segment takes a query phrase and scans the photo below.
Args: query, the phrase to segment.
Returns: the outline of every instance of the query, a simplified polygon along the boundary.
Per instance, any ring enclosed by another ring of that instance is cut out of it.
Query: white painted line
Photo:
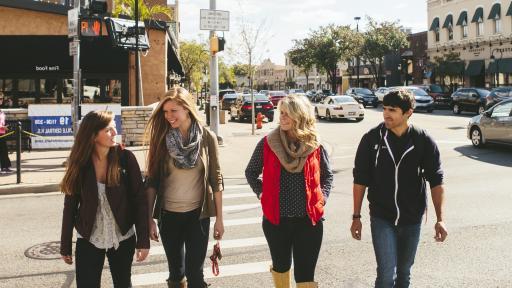
[[[265,237],[256,237],[252,238],[247,238],[228,240],[221,240],[220,244],[222,250],[227,249],[235,248],[250,247],[258,246],[267,244]],[[165,255],[165,251],[162,245],[157,246],[152,246],[150,250],[150,255],[152,256],[161,255]],[[211,241],[208,245],[208,251],[211,251],[213,246],[217,241]]]
[[[236,184],[234,185],[228,185],[224,186],[225,191],[226,190],[235,189],[250,189],[250,186],[247,184]]]
[[[211,268],[205,265],[204,274],[205,279],[212,278],[216,278],[261,273],[269,272],[271,261],[263,261],[261,262],[256,262],[240,264],[228,265],[224,265],[220,264],[220,272],[219,276],[214,276],[212,273]],[[142,286],[160,284],[166,283],[166,279],[168,278],[169,274],[168,272],[158,272],[156,273],[148,273],[133,275],[131,279],[132,279],[132,284],[135,288],[135,286]]]
[[[469,144],[467,145],[471,144],[471,141],[469,139],[465,141],[449,140],[436,140],[435,142],[439,144]]]
[[[223,211],[227,212],[228,211],[234,211],[252,209],[257,208],[261,206],[261,204],[259,203],[253,203],[249,204],[233,205],[231,205],[223,206]]]
[[[18,198],[35,197],[48,196],[63,195],[63,197],[64,197],[63,193],[59,192],[46,192],[44,193],[38,193],[20,194],[4,195],[0,195],[0,199],[11,199]]]
[[[257,224],[261,224],[262,220],[262,218],[260,215],[259,217],[245,218],[234,219],[228,220],[224,220],[224,227],[239,226],[244,225]],[[210,224],[210,228],[212,228],[213,227],[215,222],[215,218],[212,218],[212,220]]]
[[[342,156],[336,156],[330,158],[332,159],[342,159],[351,158],[355,158],[355,155],[346,155]]]
[[[224,193],[222,197],[224,199],[230,199],[241,198],[245,198],[254,197],[256,200],[256,194],[251,192],[247,192],[245,193]]]

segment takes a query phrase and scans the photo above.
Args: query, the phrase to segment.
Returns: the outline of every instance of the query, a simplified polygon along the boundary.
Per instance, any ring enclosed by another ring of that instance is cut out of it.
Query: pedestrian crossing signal
[[[97,37],[101,36],[102,21],[100,18],[94,17],[87,17],[80,20],[80,35],[83,37]]]

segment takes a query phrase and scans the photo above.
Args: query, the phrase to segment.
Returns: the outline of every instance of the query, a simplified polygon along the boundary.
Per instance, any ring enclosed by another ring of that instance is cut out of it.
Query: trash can
[[[206,122],[209,127],[210,124],[210,107],[209,102],[206,102],[205,104],[205,108]]]

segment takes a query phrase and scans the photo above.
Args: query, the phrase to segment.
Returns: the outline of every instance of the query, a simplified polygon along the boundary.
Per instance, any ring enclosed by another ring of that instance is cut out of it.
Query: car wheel
[[[316,119],[320,119],[319,112],[318,113],[318,108],[315,108],[314,112],[315,114]]]
[[[326,117],[328,121],[333,121],[333,118],[332,118],[329,110],[326,110]]]
[[[271,117],[266,118],[268,119],[268,122],[273,122],[274,117],[273,116]]]
[[[433,113],[434,110],[432,109],[427,110],[428,113]]]
[[[376,103],[374,103],[373,106],[375,108],[379,107],[378,106],[378,102]]]
[[[356,122],[360,122],[365,118],[356,118]]]
[[[486,110],[484,106],[482,105],[481,104],[478,108],[478,111],[477,111],[479,115],[484,113]]]
[[[230,117],[231,121],[234,121],[235,119],[234,115],[230,112]]]
[[[243,122],[243,118],[240,113],[238,113],[238,117],[236,118],[238,118],[238,122],[242,123]]]
[[[452,112],[455,114],[460,114],[462,110],[461,109],[459,105],[458,104],[454,104],[452,108]]]
[[[482,134],[479,128],[477,127],[473,127],[470,132],[472,145],[478,148],[480,148],[484,146]]]

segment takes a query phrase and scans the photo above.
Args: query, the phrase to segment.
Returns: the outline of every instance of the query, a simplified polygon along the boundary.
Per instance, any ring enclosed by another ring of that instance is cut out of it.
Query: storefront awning
[[[167,46],[167,69],[168,71],[172,71],[182,77],[185,77],[182,66],[176,51],[170,41],[169,42]]]
[[[460,26],[467,25],[468,21],[467,20],[467,11],[462,11],[461,14],[460,14],[457,22],[456,25]]]
[[[497,19],[501,18],[501,4],[499,3],[495,3],[492,7],[490,13],[488,17],[488,19]]]
[[[478,22],[484,21],[483,20],[483,9],[484,8],[480,7],[476,9],[475,14],[474,14],[471,22],[473,23]]]
[[[437,17],[435,18],[434,18],[430,27],[429,31],[437,31],[439,28],[439,18]]]
[[[506,58],[504,59],[497,59],[493,62],[490,63],[487,72],[490,73],[496,73],[497,67],[498,67],[498,71],[501,73],[512,73],[512,58]]]
[[[483,60],[474,60],[470,61],[466,69],[466,75],[469,76],[477,76],[482,75],[484,71],[485,61]]]
[[[449,62],[441,63],[441,64],[438,69],[438,74],[450,76],[454,76],[463,75],[465,66],[464,62],[460,61],[457,61],[453,62]]]
[[[511,3],[506,14],[506,16],[512,16],[512,3]]]
[[[453,27],[453,16],[454,15],[450,14],[448,15],[447,15],[444,23],[442,27],[442,28],[446,28]]]

